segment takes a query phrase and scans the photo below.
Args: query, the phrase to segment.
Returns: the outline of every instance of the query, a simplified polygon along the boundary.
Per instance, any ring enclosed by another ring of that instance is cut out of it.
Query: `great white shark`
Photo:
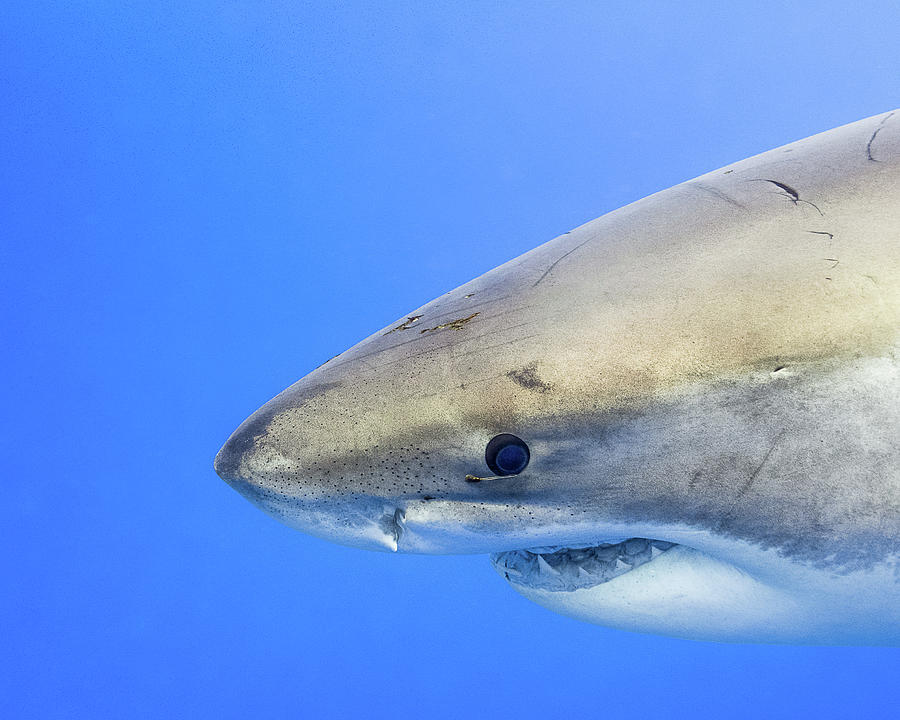
[[[642,199],[573,230],[427,303],[322,365],[254,412],[230,437],[216,456],[215,471],[235,489],[279,520],[305,532],[354,547],[418,553],[489,553],[494,567],[520,594],[552,610],[587,621],[624,629],[715,641],[835,644],[900,644],[900,110],[872,117],[763,153]]]

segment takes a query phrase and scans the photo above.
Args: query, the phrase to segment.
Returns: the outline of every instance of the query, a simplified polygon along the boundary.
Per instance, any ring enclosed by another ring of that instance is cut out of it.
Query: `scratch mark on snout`
[[[537,287],[553,270],[561,261],[597,237],[592,235],[588,238],[563,254],[549,266],[533,285],[532,287]]]
[[[422,315],[415,315],[413,316],[409,316],[407,320],[393,328],[383,335],[387,335],[397,331],[402,331],[408,329],[422,317]]]
[[[827,236],[829,240],[833,239],[834,238],[834,234],[830,232],[824,231],[806,231],[807,233]]]
[[[874,157],[872,153],[872,146],[877,136],[887,122],[896,112],[891,112],[882,119],[871,135],[867,143],[866,150],[867,160],[874,162],[882,162]]]
[[[785,192],[791,199],[795,202],[799,200],[799,194],[797,190],[790,186],[785,183],[780,182],[775,180],[767,179],[759,179],[762,181],[771,183],[775,185]]]
[[[457,319],[429,328],[423,329],[419,332],[423,334],[425,333],[448,329],[456,330],[460,330],[469,322],[479,315],[479,312],[475,312],[467,317]]]
[[[787,428],[783,428],[775,437],[762,459],[755,469],[735,494],[735,498],[728,510],[723,516],[717,527],[721,529],[724,525],[731,517],[740,500],[747,494],[769,460],[773,452],[787,431]]]
[[[810,201],[800,198],[799,193],[795,188],[785,183],[776,180],[761,178],[748,180],[751,182],[767,182],[772,184],[779,188],[782,192],[778,194],[790,200],[795,205],[801,203],[809,205],[815,209],[824,218],[824,214],[816,204]]]
[[[741,209],[746,209],[744,205],[725,193],[711,186],[700,183],[692,183],[691,187],[695,188],[713,196],[730,204]]]
[[[748,492],[753,484],[768,461],[778,443],[780,442],[787,429],[782,429],[775,438],[759,464],[747,480],[738,491],[736,495],[736,502]]]

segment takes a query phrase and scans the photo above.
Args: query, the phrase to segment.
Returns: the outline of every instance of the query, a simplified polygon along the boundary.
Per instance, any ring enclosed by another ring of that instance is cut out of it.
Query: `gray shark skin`
[[[753,157],[630,204],[567,233],[422,306],[324,364],[260,408],[230,436],[214,462],[219,475],[251,501],[290,526],[336,542],[371,549],[424,553],[490,553],[495,569],[522,595],[552,610],[587,621],[624,629],[713,641],[900,645],[900,111],[869,118]],[[492,477],[485,460],[485,444],[500,433],[512,433],[528,443],[531,461],[519,475]]]

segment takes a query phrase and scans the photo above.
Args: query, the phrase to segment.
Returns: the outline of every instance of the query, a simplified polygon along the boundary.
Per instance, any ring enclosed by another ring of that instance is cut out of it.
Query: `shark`
[[[415,309],[314,370],[252,413],[227,440],[214,459],[217,474],[261,509],[297,530],[346,545],[389,552],[487,554],[500,577],[524,597],[559,614],[619,629],[717,642],[900,646],[900,110],[846,125],[741,161],[631,203],[566,233]]]

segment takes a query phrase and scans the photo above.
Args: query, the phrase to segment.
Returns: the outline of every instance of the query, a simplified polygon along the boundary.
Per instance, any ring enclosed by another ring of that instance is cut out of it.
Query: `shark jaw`
[[[743,569],[688,546],[633,537],[619,544],[601,544],[590,548],[508,552],[492,555],[493,566],[508,580],[512,588],[527,599],[554,612],[582,621],[623,630],[714,642],[820,644],[830,624],[826,617],[816,617],[815,610],[797,602],[796,596],[787,589],[767,583]],[[599,573],[587,571],[598,563],[597,556],[610,557],[617,554],[611,569],[608,560]],[[628,544],[645,547],[640,553],[628,554]],[[832,634],[830,644],[843,642]],[[623,557],[635,561],[626,564]]]
[[[812,563],[797,563],[774,548],[764,548],[708,531],[684,526],[628,523],[556,522],[546,516],[529,528],[508,532],[496,526],[487,534],[482,522],[501,512],[502,506],[480,505],[480,523],[462,521],[455,503],[441,499],[393,504],[376,498],[337,509],[334,501],[315,503],[269,491],[261,494],[252,484],[233,482],[235,486],[274,517],[304,532],[351,546],[382,551],[427,554],[488,554],[494,568],[518,594],[550,611],[585,622],[629,631],[716,642],[810,644],[829,645],[898,644],[897,636],[886,632],[879,619],[893,613],[891,601],[876,593],[860,599],[858,588],[861,583],[890,587],[896,584],[896,564],[887,563],[872,570],[821,568]]]
[[[551,591],[571,591],[588,588],[608,582],[652,561],[675,546],[675,543],[643,538],[630,538],[620,542],[571,547],[554,546],[495,553],[491,555],[491,561],[496,571],[512,584]]]
[[[889,608],[876,595],[851,602],[858,594],[858,584],[876,579],[888,585],[896,570],[890,564],[873,571],[850,571],[840,573],[792,563],[774,550],[755,548],[719,537],[683,537],[690,545],[634,536],[622,541],[568,547],[548,546],[492,553],[492,566],[519,595],[551,611],[584,622],[632,632],[657,634],[693,640],[732,643],[839,645],[879,644],[896,645],[899,640],[870,618],[889,613]]]
[[[783,635],[780,629],[791,624],[782,621],[799,612],[790,596],[785,592],[763,583],[744,570],[689,546],[649,538],[633,537],[617,542],[604,542],[586,546],[566,547],[551,546],[495,553],[490,556],[493,567],[519,594],[551,611],[583,621],[624,630],[719,642],[796,642],[798,637]]]

